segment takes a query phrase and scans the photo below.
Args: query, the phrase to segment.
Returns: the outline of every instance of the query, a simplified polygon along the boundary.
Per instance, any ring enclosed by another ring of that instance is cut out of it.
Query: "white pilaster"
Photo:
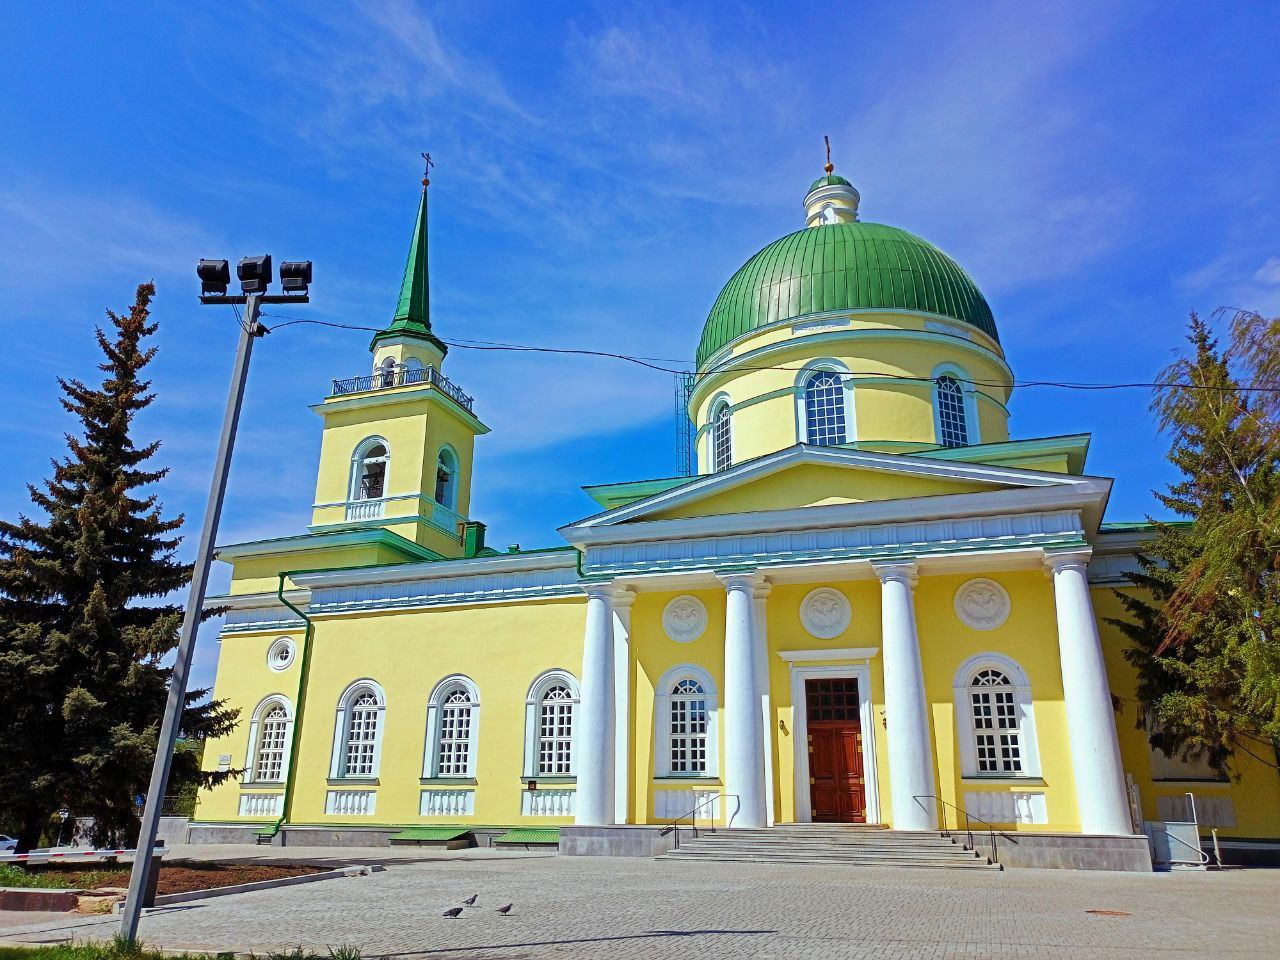
[[[914,612],[914,586],[918,578],[914,562],[872,564],[882,585],[882,621],[884,689],[893,829],[933,830],[937,824],[932,740]]]
[[[754,647],[757,689],[759,693],[762,725],[762,740],[764,773],[766,824],[773,827],[775,820],[773,757],[774,742],[768,650],[767,617],[767,599],[771,586],[766,582],[757,586],[753,592],[753,620],[755,628],[755,640]]]
[[[763,742],[756,648],[759,635],[755,623],[755,589],[762,583],[758,573],[720,575],[726,589],[725,688],[725,774],[724,778],[729,826],[740,828],[757,828],[766,825]]]
[[[581,684],[581,698],[575,734],[577,788],[575,822],[584,825],[600,825],[613,823],[615,770],[614,761],[614,622],[612,602],[615,589],[611,581],[584,585],[587,601]]]
[[[1065,706],[1082,833],[1128,834],[1133,832],[1107,674],[1087,580],[1087,565],[1091,550],[1046,554],[1045,570],[1053,580]]]
[[[628,823],[631,766],[630,745],[630,658],[631,612],[635,599],[635,591],[628,589],[622,589],[615,592],[612,599],[614,636],[613,650],[614,688],[614,761],[615,765],[614,794],[615,823]]]

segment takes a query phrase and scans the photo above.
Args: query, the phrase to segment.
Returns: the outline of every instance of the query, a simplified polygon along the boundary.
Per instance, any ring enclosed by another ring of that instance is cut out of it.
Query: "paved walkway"
[[[661,862],[637,859],[569,858],[484,851],[329,850],[270,850],[268,856],[387,862],[386,872],[176,905],[145,915],[140,935],[153,947],[262,952],[297,945],[319,950],[342,944],[359,945],[367,958],[449,957],[491,960],[537,958],[837,958],[1034,957],[1147,958],[1159,952],[1172,957],[1273,957],[1280,938],[1280,870],[1142,875],[1062,871],[954,872],[902,869]],[[0,941],[46,942],[111,936],[117,920],[62,917],[16,927],[0,923]],[[476,892],[478,905],[452,921],[440,914]],[[263,854],[263,848],[232,851],[223,846],[219,852],[245,857]],[[493,909],[513,901],[511,916],[499,916]],[[1123,911],[1126,916],[1093,915],[1090,910]]]

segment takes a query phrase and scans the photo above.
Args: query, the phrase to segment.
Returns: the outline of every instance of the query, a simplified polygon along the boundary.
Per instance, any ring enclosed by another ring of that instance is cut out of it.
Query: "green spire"
[[[430,321],[428,263],[428,209],[427,182],[424,178],[421,198],[403,278],[397,308],[390,324],[374,336],[370,348],[374,348],[379,341],[398,336],[416,337],[430,342],[443,352],[447,352],[447,346],[432,333]]]

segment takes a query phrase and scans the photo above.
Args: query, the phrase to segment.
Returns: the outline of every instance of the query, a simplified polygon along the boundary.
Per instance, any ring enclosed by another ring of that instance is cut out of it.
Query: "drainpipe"
[[[313,633],[313,623],[308,615],[289,601],[284,595],[285,578],[298,571],[286,571],[279,574],[277,597],[284,606],[303,620],[305,624],[299,672],[298,690],[295,700],[296,707],[291,739],[290,756],[283,795],[282,814],[275,824],[274,833],[277,834],[289,818],[293,800],[293,786],[298,758],[298,749],[303,717]]]

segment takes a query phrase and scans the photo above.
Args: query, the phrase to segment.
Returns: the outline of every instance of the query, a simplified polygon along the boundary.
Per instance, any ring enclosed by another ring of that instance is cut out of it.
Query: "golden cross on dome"
[[[430,156],[429,152],[424,152],[420,154],[424,161],[424,172],[422,182],[424,189],[429,185],[429,173],[431,168],[435,166]]]
[[[829,139],[828,135],[824,135],[824,142],[826,150],[826,162],[824,168],[827,175],[830,176],[834,170],[834,166],[831,161],[831,151]]]

